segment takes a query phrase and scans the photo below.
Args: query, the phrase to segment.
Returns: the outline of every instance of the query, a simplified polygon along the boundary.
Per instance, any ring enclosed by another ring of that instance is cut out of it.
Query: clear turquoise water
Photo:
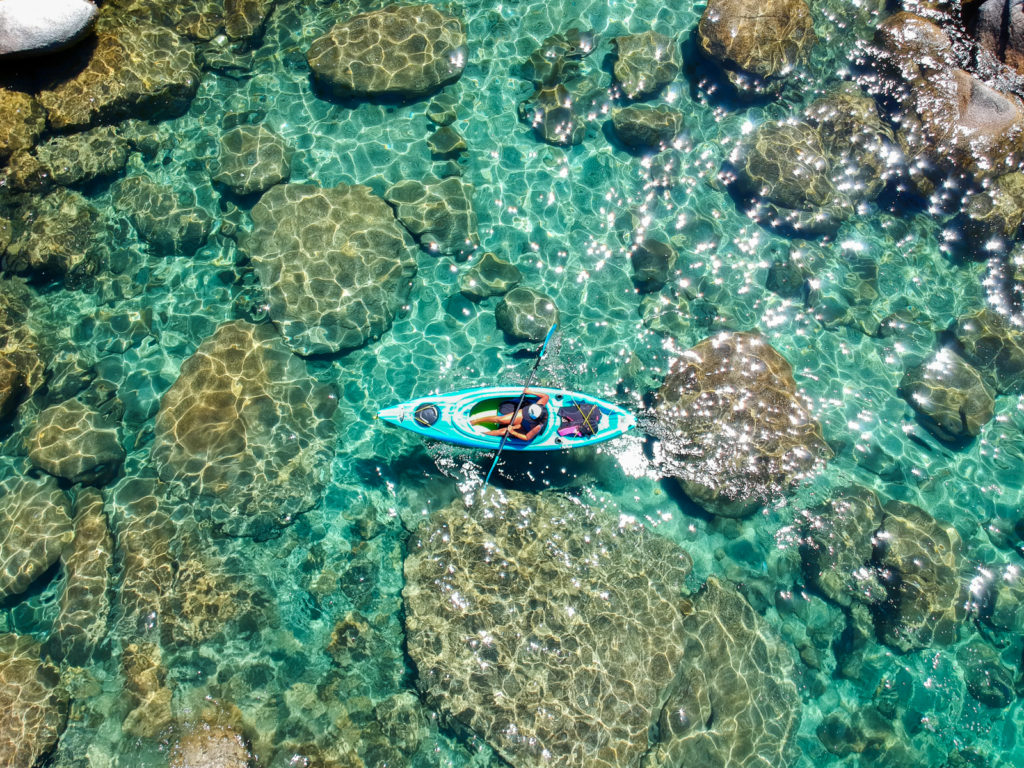
[[[687,115],[675,184],[655,189],[645,161],[612,145],[595,119],[582,145],[563,149],[540,143],[516,117],[516,105],[532,91],[511,69],[549,35],[578,24],[598,32],[601,46],[585,65],[606,83],[611,37],[655,28],[688,39],[704,5],[593,1],[562,3],[464,3],[451,6],[466,22],[471,59],[460,81],[446,88],[460,103],[456,126],[470,148],[460,165],[475,194],[482,246],[516,263],[528,284],[553,296],[562,313],[559,341],[536,380],[608,396],[643,413],[644,395],[658,387],[674,354],[710,335],[697,316],[675,340],[641,326],[628,255],[634,216],[680,251],[683,277],[737,329],[759,329],[788,361],[837,455],[823,473],[785,500],[741,521],[715,521],[690,502],[662,474],[642,434],[630,435],[582,458],[560,456],[532,465],[539,482],[572,492],[586,504],[630,515],[685,548],[693,558],[692,589],[714,574],[774,598],[755,606],[793,652],[803,706],[794,765],[887,765],[886,757],[840,759],[826,752],[815,731],[827,713],[877,702],[886,687],[898,689],[905,742],[919,765],[955,765],[949,753],[972,749],[990,767],[1022,763],[1021,704],[992,710],[968,695],[954,646],[898,654],[880,643],[868,648],[863,679],[844,679],[802,664],[795,649],[802,638],[840,623],[840,611],[804,584],[778,580],[779,562],[795,553],[794,519],[834,489],[855,483],[915,504],[957,527],[968,563],[960,578],[1020,565],[1017,553],[992,543],[985,526],[993,517],[1015,517],[1024,502],[1024,401],[1015,395],[996,398],[996,416],[968,446],[951,451],[923,430],[895,389],[914,352],[845,324],[826,328],[809,310],[764,288],[772,254],[803,247],[821,258],[821,293],[835,296],[855,284],[854,255],[877,264],[878,298],[863,308],[877,318],[913,305],[938,329],[985,304],[984,264],[956,264],[940,249],[942,222],[921,211],[873,210],[845,223],[833,239],[795,242],[751,222],[716,179],[723,160],[750,126],[792,114],[839,82],[858,43],[867,38],[878,12],[861,3],[814,3],[817,44],[811,60],[774,101],[750,104],[730,99],[687,42],[685,70],[661,96]],[[415,673],[403,651],[403,531],[456,498],[480,476],[485,463],[384,428],[371,417],[379,407],[429,391],[525,378],[531,345],[510,346],[494,323],[495,298],[475,305],[460,298],[455,279],[468,265],[418,252],[419,272],[407,306],[380,340],[348,353],[307,360],[312,376],[337,385],[339,438],[324,501],[267,542],[216,537],[203,544],[230,578],[264,594],[280,620],[261,631],[220,634],[164,654],[176,719],[193,718],[212,702],[231,702],[254,730],[324,747],[348,742],[368,765],[394,765],[376,754],[364,714],[390,695],[415,688]],[[195,191],[198,202],[217,218],[219,202],[203,167],[214,158],[225,114],[250,111],[296,149],[291,182],[366,184],[379,194],[396,181],[439,171],[428,148],[427,100],[406,104],[335,104],[314,95],[303,56],[308,44],[356,5],[284,2],[272,14],[250,78],[236,79],[206,73],[188,114],[164,124],[174,148],[154,162],[135,156],[130,164],[160,182]],[[183,362],[231,311],[240,287],[221,275],[246,270],[231,240],[214,238],[192,258],[153,256],[129,226],[118,236],[134,269],[148,270],[149,282],[129,298],[103,288],[116,282],[109,274],[90,293],[35,285],[46,301],[34,324],[102,370],[126,404],[126,476],[150,477],[154,413]],[[125,709],[117,664],[107,659],[68,673],[72,717],[53,758],[58,766],[166,766],[172,734],[135,738],[120,728]],[[453,731],[431,716],[424,741],[407,761],[414,766],[501,765],[485,741]],[[63,576],[56,571],[38,588],[0,607],[0,629],[47,638]],[[153,332],[117,354],[115,332],[102,324],[88,339],[75,332],[89,317],[154,310]],[[337,665],[325,651],[338,620],[355,610],[371,624],[370,652]],[[1005,632],[996,637],[998,655],[1019,676],[1023,637]],[[32,414],[27,410],[4,432],[3,455],[21,457],[19,434]],[[112,620],[111,635],[123,644],[148,635]],[[85,191],[96,207],[112,207],[110,189],[100,184]],[[178,506],[170,518],[187,531],[194,513]],[[111,504],[112,521],[138,514]],[[967,621],[962,644],[979,631]]]

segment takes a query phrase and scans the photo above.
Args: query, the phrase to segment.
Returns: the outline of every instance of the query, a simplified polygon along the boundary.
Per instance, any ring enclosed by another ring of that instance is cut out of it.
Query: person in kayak
[[[502,403],[498,412],[473,418],[470,423],[476,425],[495,422],[500,425],[498,428],[486,430],[485,434],[495,436],[504,436],[507,432],[509,437],[528,442],[538,435],[546,423],[549,396],[545,393],[534,392],[526,388],[524,394],[538,399],[530,404],[525,403],[516,411],[518,400]]]

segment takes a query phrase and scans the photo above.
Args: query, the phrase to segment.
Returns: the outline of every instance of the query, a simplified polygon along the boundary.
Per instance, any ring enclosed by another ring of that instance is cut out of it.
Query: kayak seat
[[[571,405],[559,408],[561,423],[558,434],[563,437],[586,437],[596,434],[599,429],[602,416],[599,406],[589,403],[579,403],[575,402]]]

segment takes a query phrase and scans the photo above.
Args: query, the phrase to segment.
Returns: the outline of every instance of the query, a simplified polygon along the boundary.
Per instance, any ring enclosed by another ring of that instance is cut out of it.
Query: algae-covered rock
[[[972,698],[989,707],[1000,709],[1007,707],[1016,700],[1015,673],[1001,662],[999,655],[992,647],[978,640],[974,640],[958,649],[956,658],[962,670],[966,689]]]
[[[966,591],[960,578],[961,560],[961,540],[955,529],[949,524],[936,520],[925,511],[913,505],[890,500],[884,507],[885,517],[875,537],[876,547],[874,557],[881,567],[888,570],[889,600],[883,604],[885,611],[876,619],[883,642],[901,651],[951,644],[958,639],[959,625],[965,617]]]
[[[210,723],[199,721],[179,727],[170,750],[170,768],[249,768],[255,759],[248,741],[239,730],[225,723]]]
[[[425,521],[410,541],[404,593],[408,646],[427,702],[476,732],[514,766],[636,766],[649,747],[648,738],[683,656],[685,620],[681,595],[692,562],[685,552],[636,524],[621,525],[616,519],[553,494],[493,494],[469,507],[460,499]]]
[[[423,181],[405,180],[390,187],[385,193],[385,198],[395,207],[397,218],[419,242],[424,249],[432,253],[465,257],[479,246],[479,238],[477,230],[477,216],[472,203],[473,187],[455,176],[439,180],[429,177]]]
[[[101,259],[100,241],[102,234],[102,226],[99,212],[82,195],[64,188],[59,188],[40,198],[33,198],[32,203],[21,209],[13,220],[14,236],[3,259],[3,266],[14,273],[61,277],[68,288],[80,287],[96,274],[100,267]]]
[[[158,119],[176,116],[186,111],[197,90],[200,78],[192,45],[167,28],[136,22],[129,25],[104,30],[98,33],[96,44],[82,54],[88,57],[75,75],[38,94],[38,99],[47,111],[50,125],[55,129],[83,128],[100,123],[110,123],[129,117]]]
[[[315,81],[337,97],[393,94],[410,97],[422,96],[458,79],[467,62],[466,38],[461,21],[428,5],[390,5],[382,9],[356,15],[335,25],[330,31],[313,42],[306,56]]]
[[[147,242],[156,252],[167,255],[191,255],[205,244],[213,223],[212,217],[202,208],[195,204],[194,195],[189,191],[180,192],[169,186],[156,183],[147,177],[139,175],[126,178],[116,183],[113,188],[113,200],[115,209],[126,213],[141,238]]]
[[[983,189],[967,199],[957,217],[956,222],[963,233],[968,252],[988,258],[990,244],[1013,241],[1024,219],[1024,173],[1016,171],[999,176]]]
[[[222,324],[182,365],[178,379],[164,395],[156,419],[152,459],[164,481],[175,483],[227,532],[258,537],[270,535],[318,503],[326,487],[334,436],[333,414],[337,402],[332,390],[310,378],[301,359],[291,353],[272,325],[235,321]]]
[[[234,128],[221,138],[219,159],[214,181],[229,187],[234,193],[242,195],[265,191],[274,185],[289,178],[293,151],[280,136],[261,126],[242,125]]]
[[[681,55],[678,44],[673,38],[653,31],[648,31],[640,34],[616,37],[613,41],[616,47],[617,57],[613,71],[615,78],[628,98],[632,99],[648,97],[656,94],[677,76],[681,67]]]
[[[433,158],[438,159],[452,159],[457,157],[468,149],[464,139],[458,131],[449,125],[441,127],[428,137],[427,143]]]
[[[103,497],[99,491],[91,488],[80,491],[75,502],[74,537],[72,545],[66,549],[62,561],[65,573],[65,583],[59,599],[60,612],[46,644],[48,654],[56,660],[80,667],[87,663],[93,651],[106,637],[110,608],[109,589],[113,550],[113,540],[108,526]]]
[[[976,312],[959,317],[953,327],[954,334],[961,347],[964,358],[984,374],[991,385],[1000,394],[1024,392],[1024,333],[1010,325],[1000,314],[986,308]]]
[[[171,703],[172,692],[167,683],[167,670],[159,644],[148,642],[128,643],[121,653],[121,669],[124,681],[123,695],[130,709],[122,724],[123,731],[137,738],[153,739],[164,733],[172,722]]]
[[[473,301],[479,301],[492,296],[505,294],[522,281],[522,274],[516,266],[488,251],[483,253],[459,278],[459,287],[462,294]]]
[[[684,120],[681,113],[665,105],[655,107],[635,106],[614,110],[612,114],[612,127],[618,139],[631,148],[663,150],[672,143],[683,130]]]
[[[45,127],[46,115],[41,105],[32,95],[0,87],[0,162],[4,161],[14,152],[32,147]]]
[[[170,15],[175,23],[175,28],[180,34],[199,40],[210,40],[222,34],[230,41],[242,41],[249,44],[260,37],[268,17],[277,0],[183,0],[170,7],[159,7],[159,11]]]
[[[388,330],[398,309],[408,295],[416,268],[406,237],[389,206],[366,187],[341,185],[333,188],[321,188],[310,185],[288,184],[274,186],[251,211],[255,227],[246,248],[266,292],[272,320],[280,329],[287,343],[300,354],[329,353],[362,345]]]
[[[71,515],[71,507],[67,497],[52,478],[34,479],[17,474],[9,467],[4,467],[8,475],[0,483],[0,600],[23,592],[56,562],[74,537]]]
[[[0,634],[0,768],[29,768],[41,764],[41,760],[53,750],[67,723],[68,705],[67,695],[60,685],[60,674],[58,669],[40,659],[40,644],[31,637],[12,634]]]
[[[127,163],[130,145],[114,128],[104,126],[68,136],[55,137],[38,146],[33,150],[24,150],[14,153],[10,159],[8,167],[0,178],[13,189],[37,192],[47,190],[56,185],[65,186],[88,182],[98,178],[113,176],[121,172]]]
[[[102,485],[114,477],[124,460],[126,454],[119,441],[116,424],[103,414],[78,400],[70,400],[45,409],[39,414],[27,441],[28,456],[34,465],[53,475],[78,483]]]
[[[993,394],[977,370],[952,350],[944,347],[922,364],[907,371],[900,382],[899,391],[920,416],[925,427],[942,441],[958,443],[978,436],[983,428],[993,417],[995,404]]]
[[[739,82],[744,74],[763,79],[787,74],[801,61],[806,59],[816,40],[810,10],[805,0],[711,0],[706,6],[698,25],[699,43],[707,55],[724,66],[734,82]]]
[[[586,131],[586,125],[578,111],[579,102],[564,84],[557,84],[539,87],[530,98],[521,103],[518,108],[520,120],[531,126],[537,138],[553,145],[576,145],[583,141]]]
[[[544,339],[551,326],[559,321],[559,311],[553,300],[547,295],[530,288],[519,286],[508,292],[494,310],[498,328],[516,340],[537,341]]]
[[[758,506],[785,495],[790,488],[833,456],[821,433],[821,429],[798,393],[789,363],[759,334],[722,332],[699,343],[674,360],[659,393],[657,415],[663,429],[663,445],[669,472],[676,477],[687,494],[713,514],[736,518],[749,513]]]

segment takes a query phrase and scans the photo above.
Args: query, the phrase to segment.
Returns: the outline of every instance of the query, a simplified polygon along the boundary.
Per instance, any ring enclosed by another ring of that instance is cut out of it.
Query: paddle
[[[486,476],[483,486],[485,488],[488,484],[491,476],[499,460],[502,451],[508,438],[511,427],[515,420],[516,416],[520,411],[526,396],[526,392],[532,382],[535,373],[540,363],[544,356],[549,341],[557,327],[557,323],[554,323],[549,330],[539,351],[537,359],[529,375],[518,402],[511,416],[509,426],[506,430],[499,445],[498,449],[491,466]]]

